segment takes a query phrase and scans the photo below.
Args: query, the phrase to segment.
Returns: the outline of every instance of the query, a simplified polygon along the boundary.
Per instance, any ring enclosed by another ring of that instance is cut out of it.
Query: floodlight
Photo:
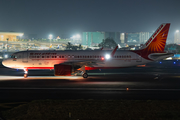
[[[78,33],[76,36],[76,38],[80,38],[81,37]]]
[[[49,36],[49,39],[52,39],[53,35],[51,33]]]

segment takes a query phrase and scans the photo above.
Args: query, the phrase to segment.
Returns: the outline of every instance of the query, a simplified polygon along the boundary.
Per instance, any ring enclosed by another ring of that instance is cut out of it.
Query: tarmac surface
[[[53,71],[47,70],[34,70],[29,71],[29,78],[23,78],[23,70],[18,70],[6,68],[1,66],[0,69],[0,102],[22,102],[35,100],[54,99],[111,99],[140,100],[180,100],[180,62],[177,60],[172,60],[170,61],[160,61],[148,64],[144,67],[136,67],[119,69],[107,70],[99,70],[87,71],[89,75],[87,79],[82,78],[82,76],[62,76],[58,77],[53,75]]]

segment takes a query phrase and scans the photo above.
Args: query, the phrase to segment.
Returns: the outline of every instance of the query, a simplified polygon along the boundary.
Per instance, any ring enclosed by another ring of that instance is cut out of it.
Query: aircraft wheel
[[[28,76],[28,74],[24,74],[24,78],[27,78]]]
[[[82,76],[84,77],[82,78],[87,78],[88,76],[87,72],[86,74],[85,72]]]

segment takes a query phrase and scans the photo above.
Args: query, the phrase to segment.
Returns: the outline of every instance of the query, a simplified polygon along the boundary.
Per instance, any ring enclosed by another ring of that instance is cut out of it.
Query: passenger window
[[[54,58],[54,56],[51,57]]]
[[[42,58],[45,58],[43,55]]]
[[[64,56],[61,57],[64,58]]]
[[[46,57],[49,58],[49,56]]]
[[[53,56],[56,58],[57,58],[57,56]]]
[[[36,57],[39,58],[39,56]]]

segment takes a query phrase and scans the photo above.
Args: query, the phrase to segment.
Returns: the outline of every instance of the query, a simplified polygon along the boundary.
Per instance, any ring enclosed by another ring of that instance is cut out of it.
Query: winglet
[[[118,47],[117,45],[116,47],[111,54],[111,57],[113,57]]]
[[[103,50],[103,46],[102,48],[99,50]]]

